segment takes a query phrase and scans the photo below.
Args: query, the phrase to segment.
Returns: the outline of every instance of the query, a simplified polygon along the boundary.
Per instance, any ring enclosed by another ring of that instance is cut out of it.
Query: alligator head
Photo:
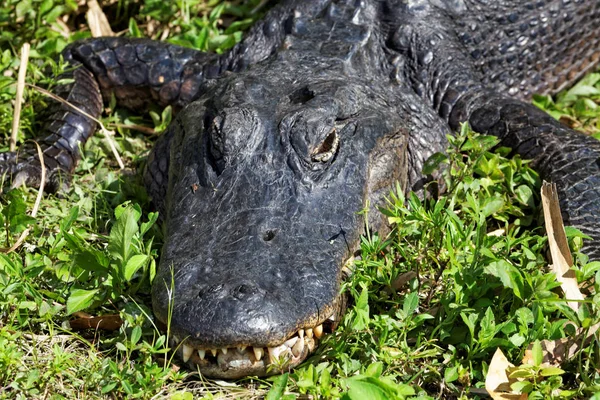
[[[370,207],[369,222],[374,229],[384,228],[385,222],[376,208],[397,182],[406,187],[411,169],[407,148],[414,132],[433,127],[439,120],[406,90],[402,94],[378,74],[385,72],[375,66],[382,58],[360,55],[368,40],[363,40],[351,58],[332,57],[325,49],[295,51],[293,47],[253,69],[221,79],[206,96],[184,109],[170,127],[169,186],[166,198],[166,238],[158,274],[153,285],[153,305],[156,316],[165,323],[168,319],[175,341],[184,341],[179,350],[184,360],[207,376],[231,378],[276,372],[275,359],[284,360],[285,368],[299,364],[315,346],[316,340],[338,322],[343,301],[339,295],[344,262],[358,249],[366,221],[360,211]],[[438,131],[446,129],[440,121]]]

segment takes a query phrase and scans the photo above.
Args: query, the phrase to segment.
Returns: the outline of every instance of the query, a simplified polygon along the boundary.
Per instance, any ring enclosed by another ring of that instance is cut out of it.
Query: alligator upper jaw
[[[322,323],[311,328],[300,329],[281,344],[268,347],[239,345],[232,347],[210,348],[195,345],[192,340],[185,338],[181,340],[175,334],[171,338],[171,345],[178,355],[191,369],[199,370],[202,375],[210,378],[235,379],[247,376],[266,376],[279,373],[294,368],[304,361],[315,348],[324,335],[334,330],[339,316],[339,311],[333,314]]]
[[[399,158],[387,153],[405,148],[405,133],[396,129],[401,120],[388,114],[391,105],[378,94],[364,104],[362,92],[372,93],[371,83],[349,84],[337,79],[312,85],[315,96],[302,104],[291,103],[287,89],[281,102],[276,100],[283,90],[268,80],[258,84],[262,78],[251,76],[246,85],[227,86],[227,96],[191,104],[179,114],[171,132],[169,171],[165,240],[152,290],[154,315],[163,322],[170,320],[171,331],[182,344],[178,353],[192,367],[211,377],[228,378],[275,373],[299,364],[316,344],[314,330],[334,314],[339,299],[343,263],[358,248],[365,223],[363,214],[356,212],[364,209],[375,190],[386,190],[385,182],[370,178],[371,170],[388,171],[379,164]],[[378,139],[387,134],[395,136],[395,145],[384,147],[387,142]],[[332,158],[314,160],[313,155],[334,151]],[[273,360],[283,353],[287,354],[287,366]],[[289,89],[300,89],[303,85],[294,79]],[[299,329],[304,329],[304,343],[299,343]],[[313,339],[306,334],[306,328],[313,328]]]
[[[178,354],[193,369],[199,369],[204,376],[225,379],[273,374],[299,365],[316,346],[319,334],[329,329],[325,323],[338,309],[343,262],[353,250],[360,233],[350,227],[361,227],[362,217],[351,211],[360,207],[360,199],[343,213],[339,212],[340,202],[323,189],[304,190],[293,187],[293,173],[274,168],[260,174],[251,173],[259,167],[225,170],[220,177],[222,184],[213,191],[199,189],[194,193],[184,186],[174,186],[173,195],[188,196],[182,199],[175,198],[166,225],[165,241],[158,270],[152,288],[154,314],[163,323],[168,322],[176,341],[171,348],[179,345]],[[270,188],[248,197],[248,188],[258,188],[260,183]],[[324,208],[331,203],[332,212],[323,212],[317,205]],[[313,197],[306,202],[297,196]],[[304,329],[304,338],[300,341],[300,329]],[[270,197],[277,187],[279,196]],[[306,332],[312,328],[312,337]]]

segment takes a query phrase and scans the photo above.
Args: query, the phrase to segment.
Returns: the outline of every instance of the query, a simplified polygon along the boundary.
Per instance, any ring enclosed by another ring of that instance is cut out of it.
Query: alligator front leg
[[[46,191],[56,192],[68,178],[69,173],[73,170],[80,157],[79,152],[79,143],[83,143],[89,138],[96,128],[96,122],[90,117],[98,118],[102,109],[102,101],[97,82],[91,72],[85,68],[80,67],[63,73],[60,78],[72,80],[70,83],[59,85],[54,89],[54,94],[65,100],[70,106],[57,101],[51,100],[49,107],[44,113],[44,121],[41,137],[36,140],[43,152],[44,164],[46,168]],[[10,152],[0,154],[0,174],[4,176],[9,175],[12,179],[12,188],[25,184],[31,186],[39,186],[41,177],[41,164],[36,150],[36,146],[28,142],[20,149],[18,153]]]
[[[524,158],[533,160],[533,164],[542,178],[557,183],[561,207],[566,224],[574,226],[593,238],[584,246],[584,251],[592,260],[600,260],[600,141],[565,127],[548,115],[535,107],[512,99],[491,96],[482,101],[477,101],[470,105],[469,122],[475,131],[492,134],[501,139],[501,144],[512,148]]]
[[[144,39],[110,38],[98,38],[73,43],[64,50],[63,56],[72,66],[57,79],[69,81],[55,87],[52,92],[66,102],[52,101],[42,117],[44,122],[40,138],[36,140],[42,149],[47,173],[47,191],[57,191],[68,178],[80,158],[80,149],[96,130],[96,119],[101,115],[103,99],[109,99],[114,93],[120,105],[134,109],[143,109],[151,103],[181,107],[197,96],[205,76],[203,69],[218,56]],[[41,177],[39,160],[34,145],[27,143],[19,154],[5,153],[0,159],[0,173],[12,175],[12,187],[23,184],[37,186]]]
[[[102,112],[102,101],[108,100],[114,95],[119,105],[136,110],[145,110],[149,104],[172,105],[176,111],[196,99],[209,88],[214,81],[226,72],[237,72],[265,59],[275,52],[281,45],[289,28],[299,19],[308,18],[322,12],[329,0],[297,3],[293,1],[288,1],[274,7],[263,20],[258,22],[248,33],[243,41],[223,55],[208,54],[192,49],[146,39],[128,38],[99,38],[80,41],[72,44],[64,50],[63,57],[75,68],[61,75],[59,79],[71,79],[71,83],[56,86],[54,93],[71,104],[52,101],[47,111],[43,128],[38,141],[43,151],[47,174],[47,191],[55,191],[66,181],[80,158],[79,149],[96,130],[96,120]],[[19,154],[7,153],[0,155],[0,174],[12,176],[13,187],[24,183],[33,186],[40,184],[40,164],[34,146],[27,144]]]
[[[469,14],[461,7],[479,9],[478,2],[446,3],[424,7],[418,6],[397,9],[399,25],[392,33],[387,43],[391,49],[407,59],[397,67],[415,92],[445,120],[453,130],[459,129],[460,123],[468,121],[475,131],[500,137],[502,145],[510,147],[524,158],[533,160],[533,165],[542,178],[557,183],[565,224],[575,226],[591,237],[584,250],[593,260],[600,260],[600,142],[564,126],[542,111],[518,98],[509,98],[507,94],[521,97],[538,88],[549,88],[558,75],[562,81],[573,78],[565,68],[554,68],[548,82],[541,82],[535,79],[521,81],[517,91],[508,89],[519,77],[531,60],[543,63],[547,54],[559,54],[556,48],[540,40],[544,45],[526,49],[510,49],[514,54],[503,55],[503,51],[496,52],[492,45],[489,52],[473,38],[483,35],[479,20],[468,21],[462,17]],[[536,13],[520,16],[491,8],[494,18],[488,20],[491,31],[504,32],[509,39],[512,32],[504,22],[517,18],[520,22],[538,17]],[[573,2],[559,2],[562,15],[594,15],[597,11],[597,3]],[[581,50],[580,58],[588,58],[587,46],[573,45],[569,50],[572,56]],[[570,29],[577,21],[569,17],[556,21],[565,29]],[[524,35],[519,43],[528,43]],[[504,42],[497,48],[504,49]]]

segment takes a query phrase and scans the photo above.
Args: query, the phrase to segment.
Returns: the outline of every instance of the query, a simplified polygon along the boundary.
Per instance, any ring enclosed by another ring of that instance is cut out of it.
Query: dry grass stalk
[[[17,84],[16,96],[11,135],[9,145],[9,151],[15,151],[17,138],[20,122],[20,118],[22,106],[24,89],[25,85],[25,80],[29,56],[30,48],[29,43],[24,43],[21,49],[21,57],[19,70]]]
[[[87,3],[88,7],[88,11],[86,13],[86,19],[91,32],[93,37],[111,36],[115,36],[115,35],[111,28],[107,18],[96,0],[88,0]]]

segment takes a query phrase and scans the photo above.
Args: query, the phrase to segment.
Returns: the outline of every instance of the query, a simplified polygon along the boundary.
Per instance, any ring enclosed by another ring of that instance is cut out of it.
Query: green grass
[[[545,258],[547,240],[539,226],[539,177],[520,157],[507,158],[508,149],[496,147],[496,138],[475,135],[466,127],[451,141],[447,156],[437,155],[425,167],[430,171],[441,167],[445,195],[421,201],[414,195],[390,194],[386,215],[395,229],[385,239],[372,232],[362,237],[362,255],[356,260],[352,277],[343,287],[352,303],[335,333],[327,336],[314,355],[299,368],[281,376],[225,383],[204,380],[196,372],[179,369],[167,347],[165,334],[153,324],[149,291],[162,239],[139,176],[132,171],[142,163],[155,138],[170,120],[170,111],[155,110],[147,117],[116,109],[102,120],[116,135],[117,147],[128,169],[120,173],[102,137],[96,135],[86,147],[71,188],[60,196],[45,196],[37,218],[28,218],[37,190],[22,188],[6,193],[0,200],[0,246],[9,247],[26,227],[33,231],[16,253],[0,254],[0,398],[220,398],[302,398],[312,397],[356,399],[411,398],[479,398],[493,353],[499,348],[518,367],[515,372],[525,379],[517,385],[532,398],[588,398],[600,387],[598,346],[594,340],[552,374],[541,365],[518,365],[530,343],[570,336],[576,327],[589,327],[598,322],[598,263],[590,263],[579,251],[582,239],[575,231],[568,230],[577,263],[575,270],[588,299],[576,314],[564,302]],[[7,1],[0,5],[0,131],[9,137],[20,47],[25,41],[32,44],[32,58],[28,67],[28,83],[45,84],[53,79],[43,71],[55,66],[52,57],[71,41],[90,35],[81,24],[83,15],[74,1]],[[260,2],[178,1],[117,1],[103,10],[110,15],[114,31],[125,31],[134,36],[168,37],[173,42],[205,50],[222,51],[236,42],[261,12],[252,12]],[[558,99],[536,98],[536,103],[574,126],[597,136],[600,92],[599,75],[593,74]],[[124,323],[117,331],[72,330],[67,322],[81,309],[93,315],[118,314]],[[20,141],[34,138],[39,123],[34,110],[44,106],[45,97],[28,88],[21,123]],[[124,128],[121,124],[145,125],[145,132]],[[0,150],[8,150],[5,139]]]

